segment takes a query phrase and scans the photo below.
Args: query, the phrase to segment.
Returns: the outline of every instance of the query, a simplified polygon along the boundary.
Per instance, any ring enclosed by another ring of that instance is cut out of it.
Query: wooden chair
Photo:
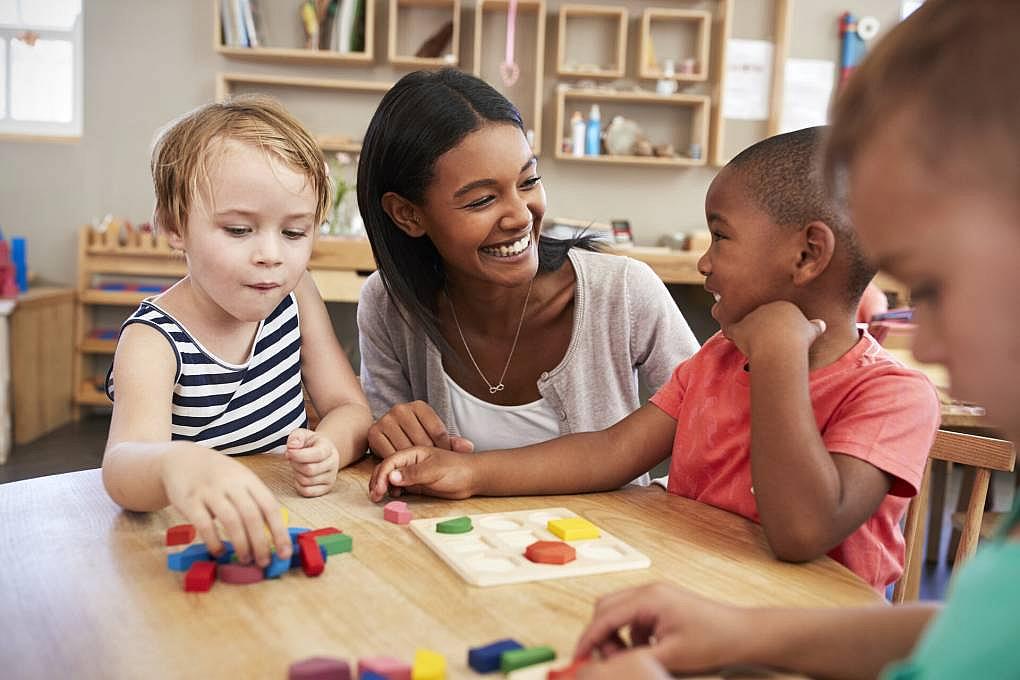
[[[1013,471],[1015,459],[1014,445],[1009,441],[939,430],[931,449],[919,492],[909,504],[905,525],[906,550],[903,574],[895,586],[893,597],[895,603],[918,600],[920,575],[925,543],[925,521],[928,514],[929,494],[932,460],[945,461],[976,468],[954,565],[958,566],[975,553],[980,535],[985,503],[992,470]]]

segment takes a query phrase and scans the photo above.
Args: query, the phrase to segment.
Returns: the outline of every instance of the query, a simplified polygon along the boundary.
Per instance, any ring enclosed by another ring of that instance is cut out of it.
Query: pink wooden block
[[[408,524],[412,518],[412,514],[405,501],[391,501],[384,506],[384,519],[393,523],[403,525]]]
[[[390,657],[371,657],[358,660],[358,672],[359,676],[366,671],[368,671],[384,677],[388,680],[411,680],[411,665]]]

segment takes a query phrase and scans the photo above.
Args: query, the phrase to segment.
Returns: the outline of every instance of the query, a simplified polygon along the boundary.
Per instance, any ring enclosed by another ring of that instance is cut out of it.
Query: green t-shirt
[[[1020,522],[1020,494],[1018,494],[1009,515],[1002,524],[994,541],[982,546],[977,553],[961,570],[952,584],[945,607],[929,626],[909,659],[892,665],[883,672],[883,680],[923,680],[981,678],[996,679],[1020,678],[1020,542],[1006,540],[1006,535]]]

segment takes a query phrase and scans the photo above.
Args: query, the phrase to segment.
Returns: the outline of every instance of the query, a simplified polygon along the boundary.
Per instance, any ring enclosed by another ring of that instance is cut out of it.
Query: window
[[[83,25],[81,0],[0,0],[0,135],[69,138],[81,137],[83,125]]]

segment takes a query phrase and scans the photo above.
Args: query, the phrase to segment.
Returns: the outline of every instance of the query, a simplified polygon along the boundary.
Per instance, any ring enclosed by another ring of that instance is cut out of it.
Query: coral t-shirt
[[[859,341],[836,362],[809,373],[809,390],[819,432],[828,450],[864,460],[893,477],[891,489],[871,518],[828,553],[878,590],[898,579],[904,563],[904,540],[899,525],[910,496],[917,494],[929,450],[940,421],[938,398],[933,386],[923,374],[906,368],[879,346],[871,336],[863,332]],[[666,385],[650,401],[677,420],[668,485],[669,492],[719,507],[760,522],[752,487],[750,456],[750,373],[745,368],[748,359],[721,332],[712,337],[695,356],[679,365]]]

